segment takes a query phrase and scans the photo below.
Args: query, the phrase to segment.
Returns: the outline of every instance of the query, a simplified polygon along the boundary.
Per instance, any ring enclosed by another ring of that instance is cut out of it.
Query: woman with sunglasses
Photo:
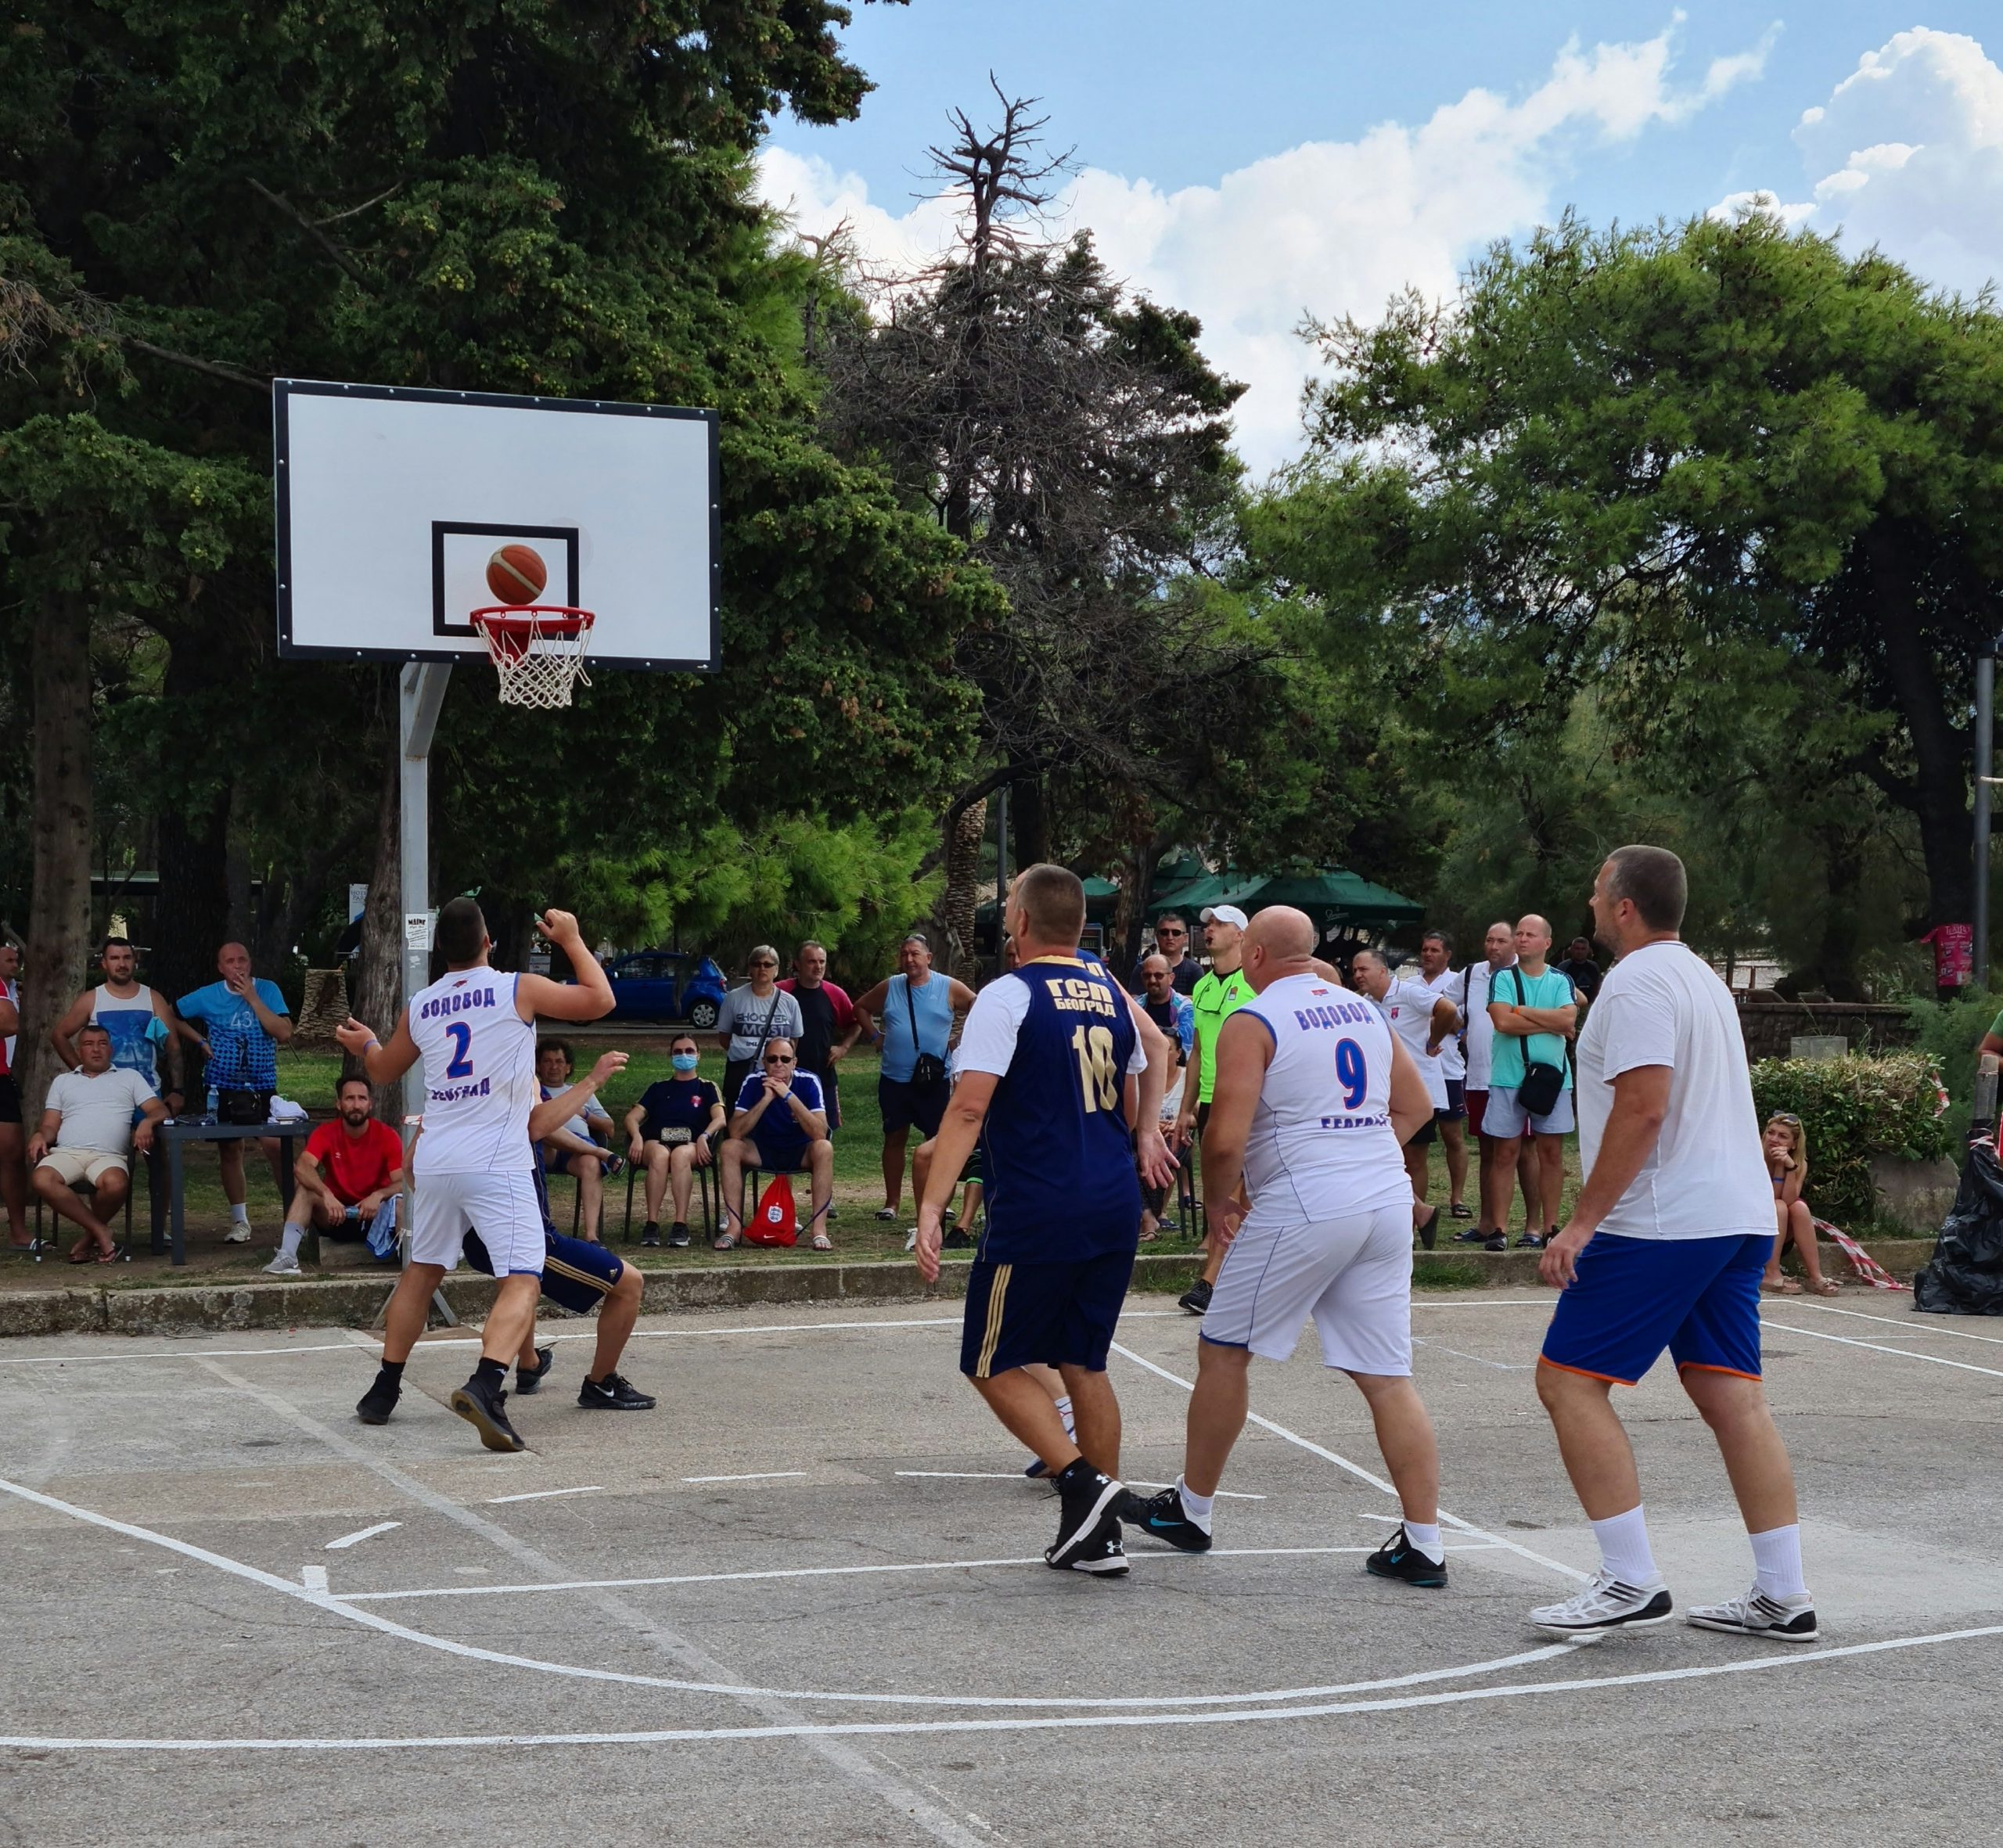
[[[746,962],[747,983],[728,992],[721,1005],[716,1024],[718,1043],[726,1060],[723,1097],[731,1102],[738,1097],[747,1077],[757,1075],[762,1049],[775,1035],[797,1041],[805,1026],[797,999],[778,987],[779,955],[774,947],[762,944],[753,947]]]
[[[762,1052],[761,1073],[746,1077],[737,1097],[719,1157],[724,1228],[714,1242],[716,1250],[732,1249],[743,1234],[740,1210],[743,1174],[747,1167],[775,1173],[810,1172],[811,1178],[811,1249],[825,1253],[833,1249],[825,1227],[832,1193],[833,1154],[820,1085],[813,1075],[797,1070],[796,1042],[782,1037],[768,1042]]]

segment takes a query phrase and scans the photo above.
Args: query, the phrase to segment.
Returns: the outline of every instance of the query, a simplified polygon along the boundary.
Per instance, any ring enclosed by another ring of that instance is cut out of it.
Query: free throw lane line
[[[1760,1318],[1763,1325],[1794,1336],[1801,1336],[1959,1370],[1970,1372],[2003,1379],[2003,1370],[1981,1366],[1940,1355],[1917,1351],[1807,1328],[1796,1324],[1774,1321],[1764,1314]]]
[[[602,1485],[589,1485],[574,1487],[520,1493],[488,1498],[488,1505],[491,1505],[602,1492]]]
[[[325,1544],[325,1550],[344,1550],[379,1534],[400,1527],[403,1523],[396,1520],[384,1520],[337,1538]]]

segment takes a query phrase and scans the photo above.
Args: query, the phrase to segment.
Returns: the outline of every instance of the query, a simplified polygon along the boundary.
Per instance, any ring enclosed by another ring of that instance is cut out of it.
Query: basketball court
[[[1549,1298],[1522,1291],[1422,1296],[1419,1379],[1441,1433],[1452,1584],[1431,1593],[1367,1579],[1361,1560],[1394,1524],[1358,1395],[1309,1361],[1255,1370],[1253,1407],[1206,1557],[1130,1542],[1131,1576],[1109,1583],[1044,1567],[1055,1505],[955,1371],[958,1317],[951,1303],[649,1318],[624,1364],[661,1409],[620,1416],[574,1405],[591,1325],[546,1322],[559,1361],[542,1393],[514,1402],[527,1453],[493,1456],[444,1405],[469,1351],[452,1332],[419,1347],[393,1424],[368,1429],[351,1413],[373,1370],[374,1343],[343,1329],[173,1343],[87,1336],[12,1343],[0,1361],[0,1508],[13,1630],[0,1677],[7,1816],[22,1840],[101,1843],[142,1806],[153,1842],[512,1841],[858,1843],[1608,1841],[1642,1842],[1807,1840],[1994,1839],[1979,1794],[1994,1779],[1983,1717],[2003,1698],[2003,1495],[1987,1465],[2003,1402],[2003,1333],[1911,1314],[1895,1297],[1768,1306],[1769,1386],[1802,1481],[1805,1549],[1825,1640],[1805,1648],[1668,1627],[1578,1648],[1530,1630],[1523,1612],[1575,1586],[1595,1557],[1534,1396],[1530,1369]],[[1621,1401],[1639,1445],[1656,1549],[1679,1605],[1742,1591],[1749,1567],[1714,1447],[1671,1381],[1656,1375]],[[1129,1480],[1174,1478],[1195,1328],[1161,1296],[1134,1296],[1110,1368],[1127,1412]]]

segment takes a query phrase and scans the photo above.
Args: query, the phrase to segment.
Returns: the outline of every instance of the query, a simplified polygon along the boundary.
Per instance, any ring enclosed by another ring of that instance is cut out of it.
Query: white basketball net
[[[505,626],[476,620],[499,678],[499,702],[527,708],[547,710],[570,707],[575,685],[591,685],[584,669],[592,619],[570,610],[532,606],[476,613],[477,616],[504,617]]]

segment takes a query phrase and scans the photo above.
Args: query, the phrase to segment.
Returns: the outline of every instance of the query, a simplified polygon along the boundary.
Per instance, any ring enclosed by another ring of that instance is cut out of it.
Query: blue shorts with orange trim
[[[969,1266],[959,1370],[971,1378],[987,1378],[1032,1362],[1103,1372],[1135,1263],[1135,1251],[1130,1249],[1070,1263],[999,1263],[980,1257]]]
[[[1578,1256],[1574,1280],[1562,1293],[1541,1353],[1544,1364],[1616,1383],[1636,1384],[1667,1349],[1679,1372],[1690,1367],[1760,1379],[1760,1282],[1774,1242],[1771,1233],[1681,1240],[1638,1239],[1602,1233],[1594,1235]]]

